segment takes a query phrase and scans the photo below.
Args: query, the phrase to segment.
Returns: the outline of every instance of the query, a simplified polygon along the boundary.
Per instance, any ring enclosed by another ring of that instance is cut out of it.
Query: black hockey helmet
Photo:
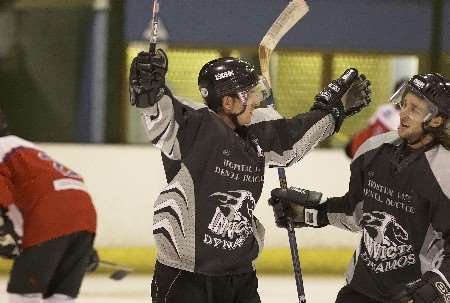
[[[253,65],[246,61],[231,57],[225,57],[223,58],[215,59],[205,64],[200,71],[198,77],[198,84],[200,92],[205,102],[210,109],[217,112],[220,108],[222,104],[222,97],[228,95],[233,95],[250,89],[258,84],[259,77]]]
[[[0,108],[0,137],[6,136],[11,134],[10,133],[8,123],[6,116],[2,110]]]
[[[450,118],[450,81],[438,73],[431,73],[427,74],[420,74],[412,76],[391,98],[392,103],[399,103],[406,92],[410,91],[421,98],[429,101],[434,108],[434,115],[440,114],[446,118]]]
[[[440,114],[447,118],[450,118],[450,81],[441,75],[437,73],[432,73],[428,74],[422,74],[413,76],[408,82],[408,84],[412,89],[413,91],[417,92],[430,101],[437,107]]]

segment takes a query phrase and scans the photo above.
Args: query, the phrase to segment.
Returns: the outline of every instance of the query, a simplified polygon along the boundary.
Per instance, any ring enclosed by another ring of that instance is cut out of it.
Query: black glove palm
[[[164,94],[165,82],[165,78],[168,68],[168,57],[162,49],[158,49],[153,56],[146,52],[140,52],[133,60],[130,69],[129,81],[130,99],[131,104],[141,108],[152,106],[161,99]]]
[[[370,86],[371,84],[364,74],[361,74],[353,83],[341,99],[344,105],[345,113],[346,117],[351,116],[361,111],[364,107],[368,106],[371,101],[371,94],[372,92]]]
[[[351,68],[345,71],[338,79],[334,80],[323,89],[319,94],[315,96],[315,101],[311,109],[312,110],[324,110],[330,112],[335,120],[335,132],[338,132],[345,117],[353,115],[369,104],[371,99],[370,81],[363,75],[358,76],[358,70]]]

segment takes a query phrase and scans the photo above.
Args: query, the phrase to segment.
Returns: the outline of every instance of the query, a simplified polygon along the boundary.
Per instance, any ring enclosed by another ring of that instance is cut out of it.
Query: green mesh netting
[[[322,59],[320,53],[279,52],[277,57],[274,61],[275,72],[272,68],[274,79],[273,83],[274,87],[274,94],[278,111],[287,117],[291,117],[298,113],[308,111],[312,104],[313,97],[321,90]]]
[[[168,84],[175,95],[179,95],[195,101],[202,102],[202,99],[198,89],[197,78],[201,67],[207,62],[220,56],[217,50],[204,49],[200,50],[188,49],[183,49],[177,48],[177,49],[168,49],[169,65],[169,69],[167,77]]]
[[[334,56],[333,65],[333,78],[339,77],[342,72],[349,67],[356,67],[359,71],[361,73],[365,74],[370,80],[372,84],[372,102],[370,106],[355,116],[345,121],[341,129],[341,133],[348,136],[353,134],[367,125],[367,121],[378,106],[387,102],[392,93],[393,83],[391,67],[391,63],[392,57],[384,55],[350,55],[342,54]]]
[[[272,55],[271,68],[271,74],[277,108],[285,117],[291,117],[298,113],[305,112],[311,107],[314,97],[322,88],[322,81],[324,65],[322,53],[318,52],[287,51],[279,50]],[[332,57],[332,78],[337,78],[347,67],[355,67],[372,81],[373,96],[371,106],[359,114],[347,120],[341,129],[340,133],[332,137],[325,146],[343,146],[353,134],[367,125],[368,120],[379,104],[385,103],[391,94],[394,80],[392,74],[392,56],[387,55],[338,53]],[[202,101],[197,86],[197,76],[200,69],[206,62],[220,56],[220,49],[172,48],[167,51],[169,58],[169,71],[167,77],[167,82],[175,94],[198,102]],[[147,142],[141,126],[137,120],[134,112],[129,117],[128,130],[128,142]],[[128,65],[132,58],[141,48],[131,46],[128,50]],[[233,50],[233,56],[239,56],[239,50]]]

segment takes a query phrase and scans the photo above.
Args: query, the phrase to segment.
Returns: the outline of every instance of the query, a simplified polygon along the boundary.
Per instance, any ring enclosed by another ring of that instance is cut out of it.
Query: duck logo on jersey
[[[222,249],[233,250],[243,245],[244,242],[253,231],[252,226],[253,211],[256,203],[251,192],[244,190],[235,190],[224,193],[220,192],[213,193],[210,197],[216,199],[219,203],[211,220],[208,226],[210,233],[205,234],[203,243]]]
[[[416,263],[412,245],[408,243],[409,237],[408,232],[399,224],[394,216],[385,212],[373,211],[368,213],[364,213],[362,223],[364,228],[363,233],[363,238],[365,249],[361,256],[370,269],[376,272],[385,272],[399,269]]]

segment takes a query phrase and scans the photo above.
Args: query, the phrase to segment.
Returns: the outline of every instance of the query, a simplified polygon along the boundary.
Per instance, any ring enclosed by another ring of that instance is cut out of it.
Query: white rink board
[[[84,176],[88,188],[94,200],[98,215],[98,229],[96,247],[134,247],[153,246],[152,227],[152,205],[160,190],[165,186],[166,182],[159,151],[149,145],[97,145],[75,144],[41,144],[40,146],[50,155]],[[321,191],[327,196],[343,195],[347,191],[349,176],[349,161],[342,150],[318,150],[311,151],[301,162],[286,170],[288,184]],[[266,227],[265,247],[289,247],[286,231],[276,228],[271,209],[266,203],[271,189],[279,185],[276,169],[267,169],[263,194],[256,208],[256,215]],[[354,247],[359,236],[330,227],[319,229],[302,229],[296,236],[303,247]]]
[[[114,281],[103,275],[87,275],[83,282],[78,300],[75,302],[82,303],[142,303],[150,302],[150,286],[152,275],[132,275],[132,274],[120,281]],[[259,275],[258,279],[259,281],[258,291],[260,295],[262,303],[291,303],[298,302],[294,276],[292,275],[275,276],[267,275]],[[344,277],[326,277],[304,276],[304,284],[307,302],[322,303],[329,303],[334,302],[339,289],[344,285]],[[7,302],[6,284],[7,280],[7,276],[0,276],[0,302]]]

